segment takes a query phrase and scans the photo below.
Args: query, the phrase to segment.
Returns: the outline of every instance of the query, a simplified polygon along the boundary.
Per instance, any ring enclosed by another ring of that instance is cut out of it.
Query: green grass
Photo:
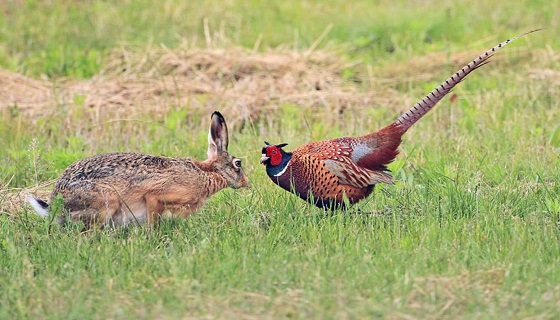
[[[558,1],[525,0],[516,2],[516,6],[504,1],[414,1],[376,1],[363,0],[348,2],[339,0],[313,1],[264,1],[260,0],[240,1],[165,1],[155,2],[146,0],[122,1],[117,4],[105,1],[51,1],[29,0],[25,1],[5,1],[0,7],[4,13],[0,18],[0,66],[33,75],[88,77],[97,73],[103,64],[105,55],[111,50],[123,46],[143,47],[164,45],[172,48],[184,43],[203,47],[207,45],[207,34],[216,43],[233,43],[249,47],[259,43],[261,49],[286,45],[305,50],[332,24],[332,29],[323,43],[349,44],[360,58],[375,61],[391,56],[408,58],[412,55],[434,50],[463,48],[488,37],[501,39],[542,26],[557,31],[560,18],[557,8]],[[209,33],[203,29],[206,19]]]
[[[556,319],[560,314],[560,156],[558,83],[531,77],[533,69],[558,69],[558,1],[486,2],[435,2],[363,1],[345,2],[332,0],[319,3],[303,1],[229,1],[219,6],[214,2],[167,1],[157,5],[149,1],[106,2],[102,1],[14,1],[0,4],[5,14],[0,19],[0,66],[32,76],[87,78],[100,71],[110,50],[123,46],[138,52],[163,44],[172,49],[197,38],[197,46],[205,47],[203,20],[207,17],[211,32],[225,33],[216,46],[240,45],[252,47],[262,34],[261,49],[285,45],[306,51],[331,22],[334,26],[320,46],[344,47],[343,59],[365,62],[347,72],[360,79],[368,68],[399,93],[418,99],[451,73],[457,62],[444,61],[422,78],[415,69],[394,75],[406,62],[429,54],[480,51],[506,38],[537,27],[548,28],[513,43],[454,90],[459,98],[455,104],[446,99],[405,135],[400,157],[392,164],[396,185],[378,187],[375,194],[348,212],[323,213],[271,184],[258,162],[262,141],[287,142],[291,148],[308,141],[367,133],[390,123],[407,106],[357,107],[337,116],[328,109],[283,105],[246,127],[231,127],[230,153],[242,158],[253,188],[246,190],[226,190],[213,197],[202,210],[187,220],[163,222],[152,230],[142,227],[92,232],[84,237],[77,228],[61,228],[39,218],[26,208],[0,216],[0,318],[78,319],[135,318],[448,318]],[[13,109],[0,109],[0,205],[9,190],[30,187],[55,179],[68,164],[86,156],[115,150],[205,158],[208,113],[177,106],[165,114],[143,113],[129,120],[105,119],[98,123],[80,103],[70,112],[58,104],[48,116],[29,117]]]

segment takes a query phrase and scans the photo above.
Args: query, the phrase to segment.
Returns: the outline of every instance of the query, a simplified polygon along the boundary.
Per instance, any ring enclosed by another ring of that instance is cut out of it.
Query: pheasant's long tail
[[[393,124],[400,128],[404,134],[405,132],[422,117],[429,111],[447,94],[470,73],[488,62],[488,59],[497,51],[516,39],[531,33],[541,30],[542,29],[536,29],[507,40],[497,45],[485,52],[462,68],[442,83],[414,105],[397,119]]]

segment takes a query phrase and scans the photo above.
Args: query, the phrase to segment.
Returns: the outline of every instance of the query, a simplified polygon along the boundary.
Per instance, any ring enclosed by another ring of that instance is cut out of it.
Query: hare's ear
[[[212,113],[211,122],[208,138],[208,145],[209,143],[207,154],[208,158],[210,158],[217,155],[223,151],[227,151],[228,147],[228,131],[226,123],[223,117],[220,112],[216,111]]]

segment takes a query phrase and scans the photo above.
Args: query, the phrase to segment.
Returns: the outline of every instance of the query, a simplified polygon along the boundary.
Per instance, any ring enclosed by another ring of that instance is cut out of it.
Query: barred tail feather
[[[487,51],[459,70],[414,105],[394,122],[404,133],[406,131],[430,110],[446,95],[471,72],[487,63],[489,58],[492,57],[495,52],[513,41],[528,34],[541,30],[542,29],[537,29],[522,34],[507,40],[495,46]]]
[[[27,195],[27,200],[33,208],[39,215],[43,217],[47,217],[49,213],[48,209],[49,205],[44,201],[32,195]]]

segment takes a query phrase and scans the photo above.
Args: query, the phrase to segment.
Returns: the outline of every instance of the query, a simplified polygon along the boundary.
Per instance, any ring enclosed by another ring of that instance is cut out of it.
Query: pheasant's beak
[[[262,154],[260,161],[261,164],[265,164],[269,161],[270,157],[268,157],[264,154]]]

